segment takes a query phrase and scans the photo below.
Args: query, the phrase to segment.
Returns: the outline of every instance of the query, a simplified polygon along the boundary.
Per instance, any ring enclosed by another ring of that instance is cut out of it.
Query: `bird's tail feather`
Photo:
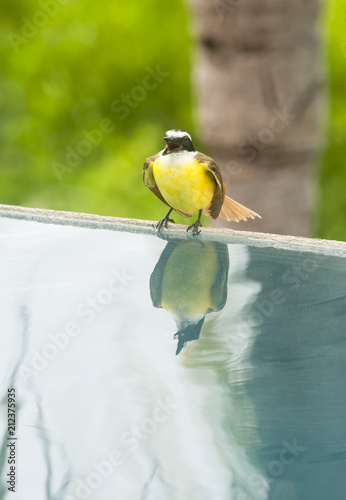
[[[227,221],[231,221],[238,222],[242,220],[247,220],[248,218],[253,219],[257,217],[261,218],[261,216],[255,212],[226,196],[225,197],[223,204],[218,216]]]

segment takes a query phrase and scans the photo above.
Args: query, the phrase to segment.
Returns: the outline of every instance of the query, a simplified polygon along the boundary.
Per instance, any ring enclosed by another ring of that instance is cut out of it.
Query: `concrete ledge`
[[[129,219],[89,214],[12,206],[0,204],[0,217],[31,220],[37,222],[84,227],[142,233],[155,235],[154,224],[156,222],[136,219]],[[265,233],[261,233],[233,230],[226,228],[203,228],[200,238],[204,240],[217,240],[225,243],[242,244],[259,247],[272,247],[303,252],[309,252],[342,257],[346,257],[346,242],[298,237]],[[166,238],[172,237],[185,239],[192,238],[191,233],[186,233],[186,226],[169,224],[169,229],[162,229],[162,236]]]

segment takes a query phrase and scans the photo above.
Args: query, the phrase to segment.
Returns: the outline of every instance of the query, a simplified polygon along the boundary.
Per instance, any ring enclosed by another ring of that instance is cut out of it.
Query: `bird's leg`
[[[188,232],[191,228],[192,230],[193,237],[201,233],[200,232],[199,227],[202,227],[201,220],[202,210],[199,210],[199,213],[197,221],[189,226],[188,226],[187,230]]]
[[[167,214],[159,221],[155,228],[156,228],[157,232],[159,232],[163,225],[166,229],[167,227],[167,223],[170,222],[175,223],[175,221],[174,220],[169,218],[169,216],[173,210],[173,208],[171,208]]]

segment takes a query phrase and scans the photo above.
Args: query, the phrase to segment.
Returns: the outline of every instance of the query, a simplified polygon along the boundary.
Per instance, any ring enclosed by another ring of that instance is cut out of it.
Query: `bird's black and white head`
[[[162,139],[166,141],[166,147],[163,154],[167,154],[172,152],[185,151],[195,151],[192,141],[191,137],[186,131],[178,129],[173,129],[166,132],[165,137]]]

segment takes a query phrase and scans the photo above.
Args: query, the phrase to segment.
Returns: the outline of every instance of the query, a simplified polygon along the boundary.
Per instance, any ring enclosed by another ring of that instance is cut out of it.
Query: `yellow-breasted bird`
[[[193,241],[187,241],[176,239],[169,239],[150,277],[150,293],[154,307],[163,308],[172,315],[177,325],[178,330],[173,337],[178,339],[177,355],[188,342],[198,340],[207,314],[220,311],[224,308],[227,298],[227,286],[229,266],[229,258],[227,244],[211,241],[202,242],[197,240]]]
[[[199,211],[198,219],[195,223],[188,226],[187,230],[192,229],[193,235],[199,234],[202,213],[215,219],[219,216],[225,220],[238,222],[250,218],[261,217],[257,213],[226,196],[222,177],[220,169],[213,159],[195,150],[191,137],[185,130],[173,129],[168,131],[163,139],[166,143],[166,147],[157,154],[146,159],[143,169],[143,180],[145,185],[164,203],[170,207],[169,212],[156,224],[156,228],[159,232],[163,224],[167,228],[167,222],[174,222],[169,216],[173,210],[185,217],[191,217],[194,212]]]

